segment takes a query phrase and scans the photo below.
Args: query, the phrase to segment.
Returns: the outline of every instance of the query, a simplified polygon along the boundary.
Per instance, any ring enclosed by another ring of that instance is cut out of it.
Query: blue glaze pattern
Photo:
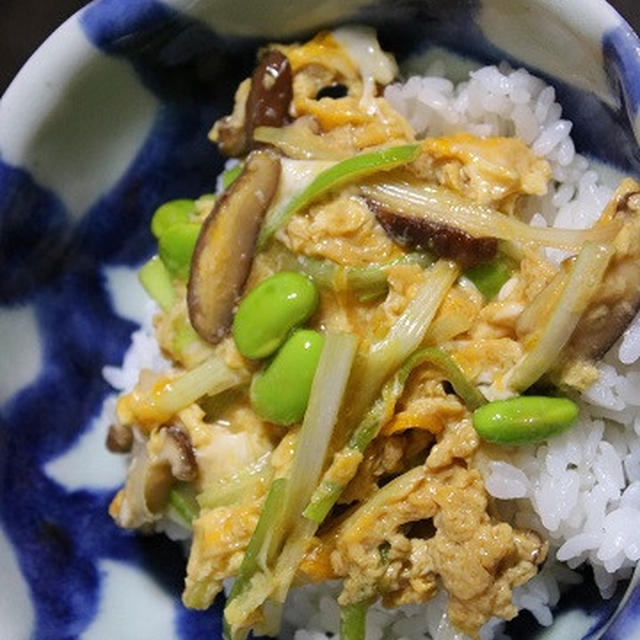
[[[0,281],[0,304],[14,303],[25,299],[36,291],[52,277],[66,250],[70,237],[70,230],[64,205],[52,193],[38,187],[26,171],[0,162],[0,184],[2,188],[2,215],[0,219],[0,258],[2,265],[2,277]]]
[[[610,69],[609,74],[620,82],[621,91],[625,94],[631,113],[637,115],[640,105],[640,47],[638,43],[638,37],[632,29],[626,24],[622,24],[617,28],[605,34],[603,41],[603,48],[605,59]]]
[[[103,582],[99,569],[101,559],[118,560],[147,572],[175,602],[174,626],[165,637],[201,640],[221,637],[221,599],[207,612],[187,611],[179,603],[185,564],[181,548],[161,537],[142,538],[116,528],[106,511],[114,490],[67,490],[44,473],[45,464],[73,447],[97,414],[109,390],[100,373],[105,364],[119,365],[136,324],[115,314],[102,274],[105,265],[136,266],[153,251],[148,225],[151,213],[162,202],[175,197],[193,197],[212,190],[223,161],[205,138],[212,121],[230,109],[236,85],[251,69],[260,39],[225,35],[156,0],[101,0],[90,5],[77,19],[85,37],[105,54],[129,64],[139,82],[161,102],[149,134],[116,184],[96,198],[80,220],[73,222],[59,196],[36,183],[28,166],[14,166],[0,158],[0,312],[26,304],[33,306],[43,351],[42,364],[37,379],[17,392],[0,409],[0,522],[13,546],[36,608],[35,639],[80,638],[99,612]],[[640,109],[640,67],[638,41],[625,24],[601,34],[604,67],[621,106],[606,105],[590,93],[533,68],[558,89],[559,99],[575,123],[573,135],[579,149],[634,175],[640,175],[640,157],[631,126]],[[370,23],[378,28],[382,44],[402,59],[436,43],[488,64],[504,58],[516,66],[524,61],[490,42],[478,25],[482,2],[398,0],[357,7],[344,6],[344,21]],[[561,611],[580,607],[597,614],[593,632],[609,618],[623,591],[604,604],[591,583],[569,593],[561,602]],[[605,636],[609,640],[629,640],[638,630],[639,589]],[[535,638],[533,620],[525,614],[509,625],[514,638]]]

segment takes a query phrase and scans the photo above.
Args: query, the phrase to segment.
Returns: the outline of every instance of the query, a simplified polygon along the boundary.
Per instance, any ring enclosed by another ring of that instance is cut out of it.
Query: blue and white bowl
[[[221,636],[220,605],[205,613],[185,610],[179,603],[185,562],[180,548],[162,537],[142,538],[116,528],[107,514],[107,505],[124,476],[124,462],[103,448],[105,434],[96,419],[109,390],[101,375],[102,366],[119,364],[142,313],[143,299],[134,271],[153,250],[148,224],[151,213],[162,202],[175,197],[193,197],[212,190],[223,161],[205,136],[213,121],[230,109],[235,86],[252,68],[256,47],[266,39],[286,39],[345,21],[376,25],[383,44],[401,60],[439,44],[488,64],[503,59],[526,66],[557,86],[559,100],[575,124],[573,136],[579,150],[632,175],[640,176],[640,40],[604,0],[392,0],[311,0],[258,2],[251,0],[97,0],[58,29],[28,62],[0,102],[0,639],[196,640]],[[623,640],[640,637],[640,586],[614,616],[625,588],[605,602],[588,582],[563,598],[555,625],[543,637],[564,640],[601,637]],[[528,639],[541,635],[532,618],[523,615],[510,625],[513,638]]]

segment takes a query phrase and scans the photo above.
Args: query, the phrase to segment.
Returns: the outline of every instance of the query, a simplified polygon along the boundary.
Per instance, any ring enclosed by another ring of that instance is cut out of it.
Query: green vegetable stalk
[[[209,509],[236,504],[244,498],[255,495],[260,486],[266,486],[273,474],[273,469],[270,463],[270,453],[266,453],[248,467],[243,469],[232,477],[223,479],[211,486],[197,496],[196,500],[200,507]]]
[[[321,260],[302,255],[295,256],[291,254],[286,258],[285,263],[286,268],[303,272],[312,278],[321,287],[328,288],[338,291],[349,290],[363,294],[381,295],[387,291],[387,269],[397,265],[416,264],[424,268],[432,264],[434,260],[429,253],[410,253],[383,264],[373,264],[362,267],[344,266],[328,260]]]
[[[191,525],[192,521],[199,516],[199,506],[189,489],[185,486],[178,485],[171,489],[169,495],[169,504],[186,524]]]
[[[194,329],[190,322],[186,313],[177,315],[173,323],[173,334],[171,342],[171,352],[179,358],[183,358],[190,348],[196,343],[200,343],[202,352],[205,358],[211,347],[206,343],[204,343]]]
[[[477,238],[490,237],[514,243],[532,242],[540,245],[554,247],[572,251],[579,249],[587,242],[609,243],[615,236],[620,228],[616,221],[603,225],[596,225],[588,229],[581,230],[563,229],[555,227],[534,227],[512,216],[506,215],[491,206],[475,203],[460,196],[447,188],[425,182],[394,180],[385,183],[365,184],[360,185],[360,191],[366,196],[373,199],[393,211],[401,212],[404,216],[412,216],[437,224],[441,224],[456,228]]]
[[[283,509],[287,486],[287,480],[283,478],[277,478],[272,483],[263,506],[260,517],[245,553],[235,582],[228,597],[227,605],[250,587],[250,583],[253,576],[259,568],[260,561],[264,559],[264,550],[269,537],[273,530],[272,524],[279,520]]]
[[[154,255],[150,260],[143,265],[139,271],[138,276],[141,283],[151,298],[156,301],[161,308],[167,313],[172,307],[175,300],[175,293],[170,274],[162,261],[158,255]]]
[[[420,152],[419,145],[403,145],[360,154],[341,161],[319,174],[307,188],[287,202],[282,207],[269,212],[259,236],[257,245],[259,250],[264,248],[276,231],[282,226],[295,214],[309,205],[315,200],[334,189],[379,171],[386,171],[406,164],[417,158]]]
[[[246,383],[249,379],[249,373],[243,369],[233,369],[228,366],[221,355],[216,353],[201,364],[177,377],[171,379],[159,389],[153,389],[140,397],[140,402],[148,404],[148,408],[155,413],[158,424],[166,420],[179,411],[206,395],[214,395]]]
[[[500,391],[508,390],[517,393],[526,390],[557,362],[558,356],[570,338],[582,315],[595,294],[603,278],[610,260],[615,251],[614,246],[586,243],[578,255],[562,292],[554,308],[539,331],[533,348],[524,355],[504,377],[499,385],[493,384]]]
[[[341,608],[340,640],[364,640],[366,629],[366,618],[367,612],[371,604],[370,599],[350,605]]]
[[[277,576],[285,572],[288,578],[295,571],[315,529],[314,525],[300,516],[320,476],[339,409],[343,398],[357,346],[357,338],[350,334],[329,334],[324,337],[324,345],[313,381],[309,402],[299,434],[288,479],[280,478],[273,481],[257,526],[245,555],[238,578],[225,608],[225,636],[234,640],[245,636],[255,612],[266,603],[281,582]]]

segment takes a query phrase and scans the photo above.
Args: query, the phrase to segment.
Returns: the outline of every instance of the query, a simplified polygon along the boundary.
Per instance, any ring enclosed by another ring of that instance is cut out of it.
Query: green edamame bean
[[[290,425],[300,421],[304,416],[308,402],[313,379],[324,343],[324,337],[317,332],[310,330],[299,330],[294,333],[281,348],[272,361],[263,372],[254,377],[250,391],[251,404],[258,415],[264,419],[279,425]]]
[[[256,359],[263,358],[274,353],[285,340],[291,330],[305,322],[314,312],[318,303],[318,292],[313,282],[306,276],[297,272],[282,271],[262,281],[241,302],[234,317],[232,332],[237,348],[245,357]]]
[[[522,396],[501,401],[491,402],[475,410],[473,417],[473,426],[485,441],[502,444],[522,444],[540,441],[559,434],[571,427],[576,421],[579,409],[575,403],[566,398],[531,396]]]
[[[188,278],[190,269],[192,256],[200,230],[201,225],[197,223],[178,223],[173,225],[168,229],[163,232],[159,239],[158,246],[159,257],[173,276],[186,280]]]
[[[196,206],[194,200],[184,199],[177,199],[165,203],[158,208],[154,213],[151,220],[151,230],[154,236],[159,239],[163,234],[166,231],[175,224],[189,222],[192,215],[196,213]]]

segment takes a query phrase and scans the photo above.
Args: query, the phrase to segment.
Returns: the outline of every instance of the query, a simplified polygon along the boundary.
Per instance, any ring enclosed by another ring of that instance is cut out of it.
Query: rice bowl
[[[501,511],[500,519],[505,519],[516,518],[514,512],[513,499],[520,500],[517,504],[517,517],[522,524],[518,526],[524,529],[530,527],[536,529],[539,527],[544,531],[553,531],[554,522],[553,517],[546,514],[542,515],[546,520],[547,527],[542,523],[535,522],[540,519],[541,513],[539,513],[538,505],[534,501],[529,500],[528,496],[535,494],[536,473],[526,474],[526,482],[508,465],[503,463],[514,463],[519,471],[519,464],[527,464],[532,465],[533,463],[529,458],[534,457],[529,455],[529,450],[538,451],[543,447],[534,444],[531,448],[521,448],[515,457],[519,456],[525,461],[522,463],[518,460],[512,459],[506,454],[498,457],[492,456],[483,472],[485,484],[490,487],[490,492],[504,499],[499,504]],[[539,617],[543,620],[548,619],[548,615],[544,612],[544,602],[549,600],[549,604],[554,601],[556,597],[554,589],[556,578],[549,578],[549,575],[556,576],[562,576],[561,582],[570,583],[576,579],[575,576],[559,569],[552,570],[549,566],[550,573],[543,572],[540,576],[540,580],[537,579],[530,583],[534,593],[533,601],[526,589],[523,589],[524,602],[520,602],[520,588],[516,588],[515,601],[519,608],[526,608],[527,602],[530,607],[537,609]],[[446,606],[439,597],[428,608],[431,611],[428,623],[420,623],[420,616],[424,614],[424,609],[405,612],[399,614],[400,618],[415,615],[413,622],[409,621],[404,626],[400,624],[401,620],[393,619],[388,620],[374,608],[369,615],[369,627],[373,633],[377,633],[379,629],[387,628],[387,632],[396,637],[407,636],[417,633],[416,629],[413,625],[417,622],[422,625],[423,630],[427,626],[433,627],[434,631],[436,626],[433,622],[439,618],[437,605],[440,607]],[[285,627],[283,627],[283,634],[292,633],[297,629],[301,634],[303,629],[307,629],[310,633],[314,629],[317,631],[327,632],[332,628],[331,625],[335,625],[335,609],[332,614],[329,602],[321,593],[314,593],[313,588],[308,587],[298,591],[296,596],[298,604],[303,603],[306,596],[309,602],[318,602],[322,599],[323,603],[318,611],[325,611],[324,622],[319,621],[323,617],[320,613],[312,615],[314,620],[305,625],[301,624],[300,617],[297,621],[292,619],[290,625],[285,619]],[[559,547],[561,543],[570,542],[573,546],[569,546],[568,551],[574,554],[577,558],[580,554],[585,555],[584,550],[580,545],[586,543],[593,544],[594,537],[588,538],[580,537],[586,530],[573,527],[580,516],[574,513],[573,519],[566,518],[561,514],[559,518],[562,525],[562,521],[568,522],[570,519],[572,530],[567,529],[568,533],[558,530],[558,540],[553,540],[554,535],[548,536],[552,541],[554,547]],[[534,217],[534,223],[542,230],[538,237],[550,237],[542,233],[544,226],[547,222],[543,222],[541,218],[546,218],[549,222],[555,213],[552,205],[543,204],[537,202],[531,203],[531,210],[527,209],[524,213],[523,218],[528,222],[537,212],[543,215]],[[438,65],[444,67],[444,71],[448,76],[449,70],[448,65],[449,61],[445,60],[443,62],[437,63],[433,70],[429,71],[428,64],[420,69],[422,70],[426,69],[433,75],[437,75],[441,83],[440,96],[436,96],[436,101],[439,99],[446,103],[447,101],[449,89],[442,87],[441,78],[443,71],[437,69]],[[610,381],[618,391],[624,391],[629,385],[614,377],[603,365],[599,366],[601,380]],[[557,263],[565,257],[562,252],[555,250],[548,250],[547,257],[551,263]],[[586,461],[584,465],[588,470],[581,481],[587,485],[586,491],[589,491],[589,483],[591,480],[591,472],[599,465],[590,465]],[[137,366],[141,368],[151,365],[151,368],[162,368],[166,366],[159,358],[153,363],[155,356],[148,362],[140,362]],[[571,189],[569,188],[564,191],[562,197],[558,196],[558,202],[560,206],[567,204],[573,199],[571,195]],[[455,73],[451,76],[455,79],[451,88],[451,97],[459,97],[453,94],[463,90],[455,85],[461,81],[459,73]],[[566,123],[561,123],[559,129],[554,133],[555,138],[545,144],[551,144],[562,145],[562,139],[554,141],[563,131],[567,127]],[[574,450],[573,445],[567,447],[571,450],[567,455],[571,458],[569,463],[570,471],[578,471],[573,466],[577,455]],[[496,122],[483,122],[483,115],[481,114],[472,122],[470,122],[470,126],[476,125],[489,124],[494,127],[494,130],[501,131],[495,128]],[[613,437],[610,433],[612,430],[608,424],[606,428],[607,432],[601,439],[608,439],[612,438],[611,442],[615,444],[620,444],[616,439],[615,430],[613,430]],[[122,380],[118,381],[111,376],[123,373],[112,368],[110,379],[114,381],[117,387],[124,384]],[[562,466],[562,461],[556,462],[557,468],[551,462],[551,467],[545,467],[545,471],[538,474],[544,476],[548,469],[555,471]],[[508,302],[510,293],[508,287],[504,292],[500,292],[500,299]],[[612,499],[605,507],[607,511],[614,511],[617,505]],[[605,171],[607,188],[611,189],[614,185],[613,181],[609,181],[610,173]],[[508,76],[511,72],[508,68],[501,64],[499,70],[503,75]],[[592,456],[591,452],[594,444],[590,443],[588,448],[586,445],[584,450],[587,457]],[[147,346],[151,349],[147,355],[151,355],[154,351],[154,341],[150,339]],[[629,349],[627,339],[627,353],[632,353],[622,357],[633,358],[633,345],[630,350]],[[603,412],[598,408],[592,416],[597,420]],[[562,442],[572,434],[570,430],[567,435],[559,437],[558,443]],[[623,451],[622,447],[617,446],[623,456],[629,458],[629,451]],[[562,227],[566,228],[572,226],[573,221],[560,223]],[[437,114],[444,119],[451,118],[451,108],[448,114]],[[562,188],[562,179],[559,184],[552,184],[553,190]],[[592,457],[599,457],[602,448],[596,442],[596,448],[598,456]],[[626,476],[626,471],[623,466],[623,478],[624,482],[630,482]],[[593,414],[587,413],[583,407],[581,411],[581,416],[590,416]],[[578,147],[584,150],[584,143],[578,138]],[[578,429],[587,429],[582,423],[575,427],[574,431]],[[140,333],[136,339],[140,342],[144,341],[144,336]],[[603,188],[596,182],[594,185],[592,180],[592,186],[599,190]],[[415,130],[420,130],[420,124],[411,123]],[[593,551],[596,556],[599,549],[593,547],[586,552]],[[574,181],[579,178],[579,172],[573,172]],[[599,427],[600,426],[596,425],[595,433],[600,438]],[[438,135],[438,127],[431,129],[434,135]],[[538,583],[544,583],[547,588],[546,593]],[[445,137],[450,134],[454,134],[451,129],[445,134],[439,134]],[[500,106],[497,100],[489,108],[496,108],[496,105]],[[560,163],[552,162],[552,169],[555,171],[557,167],[555,165]],[[565,153],[567,153],[569,143],[564,144]],[[133,377],[128,384],[129,386],[137,375],[133,373]],[[624,568],[620,566],[623,571],[618,573],[624,578]],[[588,226],[589,221],[582,222],[582,226]],[[610,353],[604,363],[609,364]],[[427,99],[433,102],[433,96],[427,96]],[[393,631],[390,630],[391,624],[396,625]],[[605,392],[600,394],[600,402],[604,396]],[[482,634],[488,633],[488,629],[483,629]],[[399,105],[394,108],[399,110],[403,107]],[[515,99],[521,99],[522,95],[517,95]],[[439,54],[433,58],[443,58]],[[484,70],[483,73],[489,74],[489,70]],[[509,113],[503,114],[503,117],[507,116],[507,120]],[[571,215],[567,215],[567,220],[571,219]],[[333,622],[327,622],[333,616]],[[557,195],[556,191],[549,197]],[[601,191],[602,197],[604,198],[604,191]],[[132,351],[130,357],[136,354]],[[531,502],[534,502],[533,509],[531,506]],[[569,202],[562,202],[566,198]],[[555,444],[552,440],[549,445]],[[596,485],[599,479],[596,476]],[[173,534],[179,531],[174,529]],[[577,540],[572,539],[577,535]],[[536,605],[536,594],[538,594],[537,601]],[[509,128],[512,125],[504,125]],[[530,199],[535,201],[537,197]],[[111,360],[111,362],[117,362],[117,360]],[[562,535],[568,536],[562,539]],[[321,628],[324,624],[326,629]],[[506,128],[507,134],[510,130]],[[447,104],[447,109],[451,106]],[[409,106],[409,111],[413,108]],[[491,135],[490,131],[486,135]],[[584,440],[580,442],[584,445]],[[573,491],[573,486],[569,488]],[[543,462],[546,466],[547,461]],[[614,471],[614,476],[617,472],[618,471]],[[630,554],[634,553],[631,549]],[[422,116],[424,119],[424,110]],[[156,350],[156,356],[159,356]],[[611,562],[608,565],[613,566]],[[329,589],[335,589],[335,586]],[[602,473],[598,472],[601,477]],[[495,483],[495,487],[491,484]],[[504,110],[504,103],[502,107]],[[621,374],[617,373],[616,376]]]
[[[550,544],[549,558],[537,577],[514,590],[513,600],[519,610],[529,610],[541,625],[548,626],[553,622],[553,610],[564,586],[579,583],[582,576],[569,570],[586,563],[591,566],[602,597],[611,597],[619,580],[628,579],[640,555],[640,547],[633,535],[640,520],[640,510],[634,497],[640,485],[640,458],[633,406],[633,390],[639,372],[633,366],[640,355],[640,344],[634,328],[635,320],[598,366],[598,380],[580,396],[580,422],[566,433],[543,443],[503,450],[497,458],[479,456],[474,464],[482,471],[487,492],[497,499],[496,507],[504,519],[520,527],[544,533]],[[523,209],[532,226],[585,229],[594,224],[613,195],[615,181],[605,183],[588,160],[575,152],[570,121],[562,118],[562,107],[555,99],[554,88],[523,69],[513,69],[507,64],[475,68],[465,80],[455,83],[445,77],[448,59],[435,59],[423,76],[412,76],[406,82],[387,85],[383,96],[410,124],[419,140],[467,132],[479,137],[514,136],[524,141],[535,155],[550,161],[552,180],[545,196],[530,196]],[[338,632],[339,613],[328,594],[335,594],[337,586],[309,587],[294,590],[285,606],[283,633],[301,640],[327,638]],[[368,638],[389,637],[423,638],[427,627],[432,637],[464,637],[448,626],[445,594],[441,594],[421,610],[417,605],[393,612],[380,608],[370,611]],[[131,391],[137,373],[144,365],[158,371],[167,366],[151,333],[149,325],[135,335],[123,369],[107,368],[104,376],[119,391]],[[479,632],[482,638],[496,637],[502,623],[494,617]],[[509,278],[496,296],[498,302],[507,298],[517,283]],[[547,258],[557,265],[568,253],[547,248]]]

